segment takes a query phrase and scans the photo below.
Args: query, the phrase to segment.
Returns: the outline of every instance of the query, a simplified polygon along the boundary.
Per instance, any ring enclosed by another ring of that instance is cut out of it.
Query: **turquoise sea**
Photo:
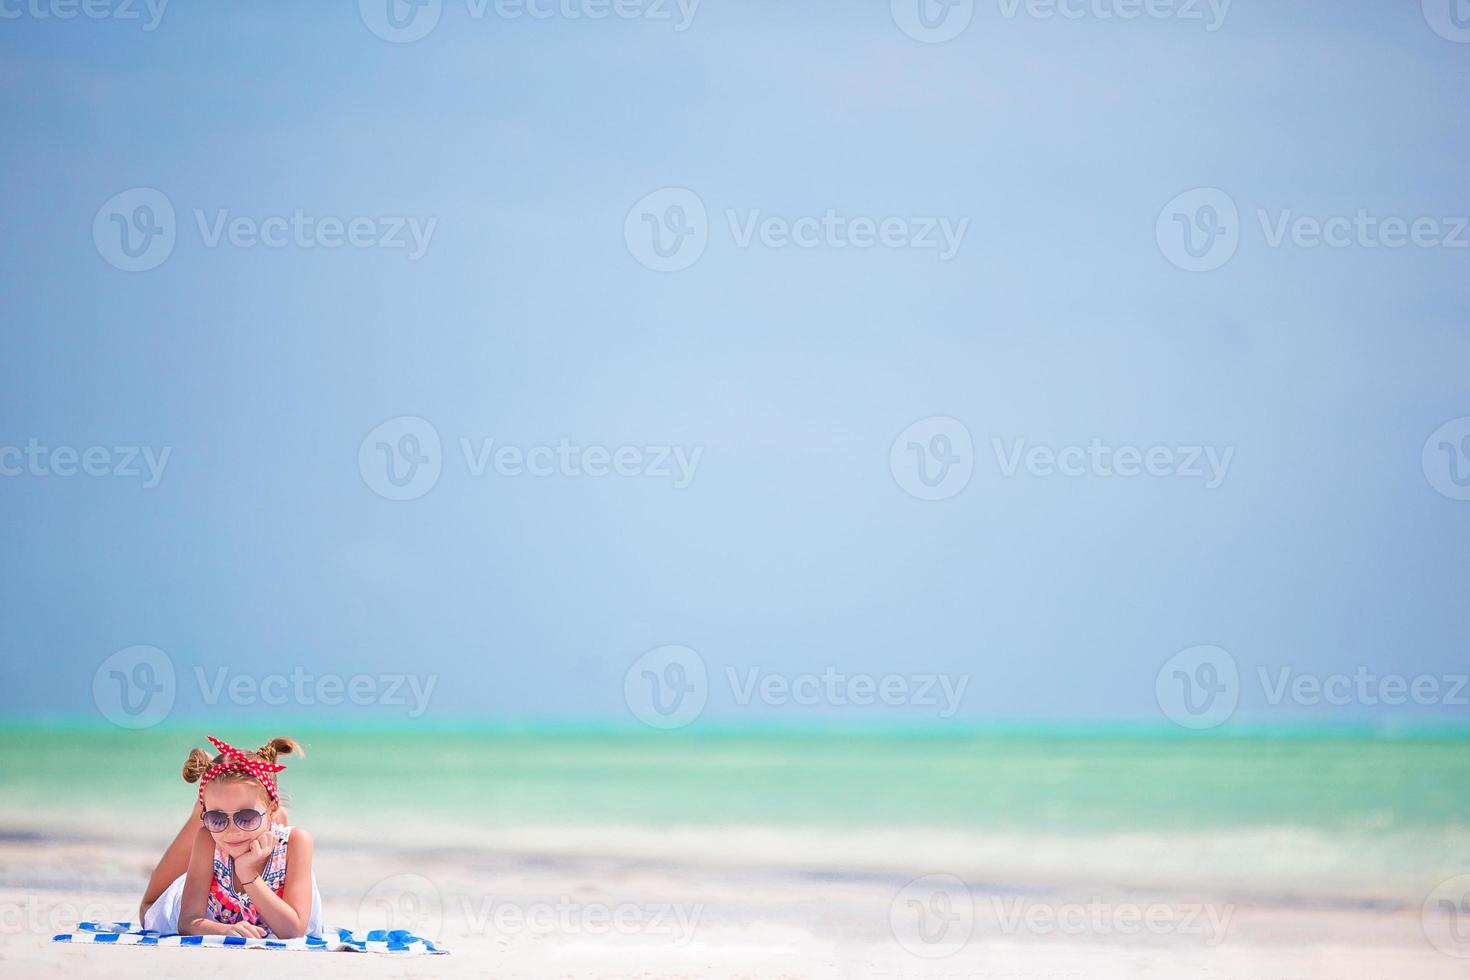
[[[291,763],[283,781],[297,817],[349,828],[355,822],[406,821],[498,848],[570,849],[582,853],[636,851],[645,858],[727,848],[730,861],[843,867],[949,866],[982,877],[1098,880],[1175,887],[1220,886],[1271,893],[1404,896],[1441,878],[1470,870],[1470,737],[1447,733],[1286,732],[1221,735],[1077,728],[955,732],[740,731],[677,733],[567,728],[355,731],[278,727],[210,732],[245,745],[286,733],[307,745],[307,757]],[[194,792],[179,778],[179,765],[202,732],[11,726],[0,728],[1,824],[18,827],[53,816],[61,824],[121,811],[177,825]]]

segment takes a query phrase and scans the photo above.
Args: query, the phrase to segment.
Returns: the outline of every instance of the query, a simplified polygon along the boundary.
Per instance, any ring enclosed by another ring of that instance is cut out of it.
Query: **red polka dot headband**
[[[275,774],[285,770],[286,766],[268,762],[240,750],[212,736],[207,736],[208,740],[221,754],[222,759],[208,768],[200,779],[199,802],[203,806],[204,787],[213,779],[228,772],[239,771],[246,772],[262,783],[273,802],[280,803]]]

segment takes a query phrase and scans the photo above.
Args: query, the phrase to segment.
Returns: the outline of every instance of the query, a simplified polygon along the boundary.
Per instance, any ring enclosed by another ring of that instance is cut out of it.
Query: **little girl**
[[[183,766],[184,780],[201,784],[193,814],[166,851],[151,876],[139,912],[145,929],[188,935],[235,935],[250,938],[290,938],[320,934],[320,899],[312,867],[313,841],[307,830],[287,826],[275,775],[286,768],[275,761],[279,755],[303,752],[293,739],[275,738],[254,753],[244,752],[209,736],[219,754],[212,757],[196,747]]]

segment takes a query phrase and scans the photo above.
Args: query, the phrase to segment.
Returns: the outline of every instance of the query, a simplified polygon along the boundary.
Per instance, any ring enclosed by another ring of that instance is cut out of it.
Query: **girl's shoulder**
[[[276,824],[272,826],[272,831],[281,843],[288,843],[298,850],[312,848],[313,839],[309,831],[301,827]]]

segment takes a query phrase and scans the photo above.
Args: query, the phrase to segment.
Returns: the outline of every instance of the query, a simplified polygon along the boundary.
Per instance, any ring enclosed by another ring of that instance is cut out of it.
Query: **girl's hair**
[[[184,780],[190,783],[197,782],[211,766],[226,760],[223,755],[211,756],[202,749],[193,748],[183,766],[182,773]],[[269,763],[274,763],[280,755],[293,754],[304,756],[304,750],[296,740],[284,737],[277,737],[270,740],[253,754],[258,758]],[[258,781],[248,773],[241,770],[222,774],[215,780],[232,781]]]

